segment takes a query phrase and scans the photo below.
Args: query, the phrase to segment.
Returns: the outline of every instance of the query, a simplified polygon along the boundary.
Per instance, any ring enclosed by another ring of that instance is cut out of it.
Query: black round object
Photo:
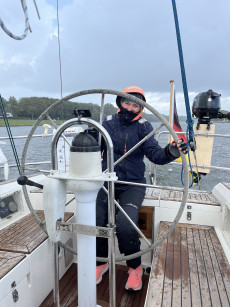
[[[97,142],[95,138],[86,132],[82,132],[75,136],[72,142],[72,146],[70,147],[70,151],[73,152],[96,152],[100,151],[100,147]]]
[[[17,179],[17,183],[20,185],[26,185],[28,180],[27,176],[19,176]]]
[[[206,91],[208,92],[203,92],[198,94],[194,99],[192,109],[193,115],[199,119],[201,123],[205,123],[210,122],[210,119],[214,118],[218,118],[218,113],[221,107],[220,104],[220,98],[221,94],[216,93],[211,90]]]

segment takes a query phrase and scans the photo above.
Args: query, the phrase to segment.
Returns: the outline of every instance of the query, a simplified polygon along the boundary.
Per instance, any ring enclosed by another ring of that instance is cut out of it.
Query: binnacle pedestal
[[[69,187],[74,194],[77,202],[77,225],[96,226],[96,200],[99,189],[103,186],[103,181],[90,181],[90,178],[102,177],[101,160],[101,153],[100,148],[94,138],[86,133],[84,132],[77,135],[73,141],[70,150],[70,164],[69,173],[70,177],[82,178],[82,181],[76,180],[66,180]],[[78,307],[89,306],[97,306],[96,301],[96,237],[82,234],[77,234],[78,275]]]

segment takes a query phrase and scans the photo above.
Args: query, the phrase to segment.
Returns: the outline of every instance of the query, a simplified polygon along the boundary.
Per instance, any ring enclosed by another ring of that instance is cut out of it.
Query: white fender
[[[52,242],[58,242],[60,239],[61,232],[56,230],[56,221],[60,219],[64,219],[65,206],[66,202],[66,184],[64,180],[57,179],[51,178],[47,178],[44,184],[43,185],[43,204],[45,216],[46,226],[49,237]]]

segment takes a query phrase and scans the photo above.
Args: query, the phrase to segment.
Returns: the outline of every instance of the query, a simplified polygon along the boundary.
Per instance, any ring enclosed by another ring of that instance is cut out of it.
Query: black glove
[[[176,145],[172,145],[174,144],[172,143],[170,143],[168,148],[170,153],[174,158],[178,158],[180,157],[180,153],[179,150]],[[175,141],[174,143],[175,144]]]
[[[168,148],[170,153],[173,157],[178,158],[180,157],[180,151],[174,141],[173,143],[169,144],[169,148]],[[181,148],[183,153],[185,154],[189,151],[187,151],[187,146],[185,142],[184,143],[183,139],[180,140],[182,140],[180,148]]]

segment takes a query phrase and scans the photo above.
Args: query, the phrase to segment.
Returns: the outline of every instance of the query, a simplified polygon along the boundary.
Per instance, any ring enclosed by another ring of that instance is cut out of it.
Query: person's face
[[[137,112],[138,114],[141,110],[141,109],[140,105],[137,104],[133,102],[129,101],[126,101],[126,100],[122,102],[121,101],[121,105],[124,109],[128,109],[126,110],[131,111],[136,114]]]

